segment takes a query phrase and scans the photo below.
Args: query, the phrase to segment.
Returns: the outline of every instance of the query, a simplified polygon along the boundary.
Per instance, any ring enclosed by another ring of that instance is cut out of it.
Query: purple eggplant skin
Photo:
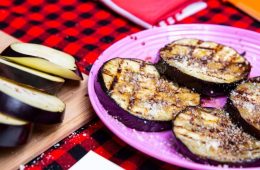
[[[10,47],[12,46],[9,46],[2,52],[1,53],[2,56],[17,57],[30,57],[35,58],[35,56],[25,54],[17,52]],[[77,70],[71,70],[82,79],[80,80],[83,80],[83,77],[81,72],[78,66],[76,65],[77,66],[76,69]]]
[[[153,132],[158,132],[162,131],[169,130],[172,128],[171,121],[160,121],[146,120],[135,116],[131,114],[123,109],[109,96],[108,91],[105,86],[101,73],[102,67],[98,75],[98,79],[99,80],[95,81],[94,88],[95,86],[95,91],[100,102],[103,106],[106,111],[107,109],[108,114],[109,114],[128,127],[134,129],[138,131]]]
[[[251,69],[251,65],[248,72],[247,73],[246,78],[240,80],[232,83],[216,83],[202,80],[184,73],[179,70],[176,68],[171,66],[161,59],[160,59],[158,63],[154,64],[161,75],[165,75],[168,79],[181,85],[191,89],[203,95],[212,97],[223,96],[224,96],[230,93],[230,91],[234,89],[237,85],[248,77]]]
[[[76,64],[76,70],[72,71],[81,78],[80,79],[80,80],[84,80],[82,73],[79,68],[78,64]]]
[[[225,111],[229,113],[231,118],[232,122],[236,124],[240,127],[243,128],[244,131],[253,136],[257,138],[258,139],[260,139],[260,131],[253,126],[246,122],[241,116],[238,109],[235,106],[232,101],[228,97],[226,105],[224,107]]]
[[[64,111],[62,112],[51,112],[40,109],[26,104],[0,91],[0,112],[2,112],[14,117],[18,118],[35,123],[46,124],[52,124],[61,123],[64,117]]]
[[[10,79],[22,84],[35,88],[48,93],[51,94],[58,94],[56,93],[60,90],[64,83],[62,82],[54,82],[50,80],[39,77],[33,74],[28,73],[22,70],[0,63],[0,76]]]
[[[228,98],[226,103],[224,107],[224,108],[231,116],[232,121],[240,127],[243,128],[244,131],[257,138],[258,139],[260,139],[260,131],[252,125],[251,125],[244,120],[240,114],[239,110],[236,108],[234,104],[230,98]],[[245,82],[260,82],[260,77],[253,77],[255,78],[251,78]]]
[[[204,158],[193,153],[182,143],[180,139],[178,139],[174,133],[174,132],[172,129],[173,135],[173,140],[174,146],[176,150],[177,151],[182,154],[184,158],[187,158],[193,161],[198,163],[212,165],[217,166],[221,165],[224,166],[228,165],[230,167],[256,167],[260,166],[260,159],[256,159],[252,161],[248,162],[221,162],[213,160],[206,158]],[[173,119],[172,124],[173,128],[174,126],[174,121],[178,116],[178,115]],[[212,108],[208,107],[206,108],[210,109]],[[192,107],[194,106],[189,106]],[[182,112],[178,113],[179,114]]]
[[[27,124],[19,126],[13,125],[4,124],[0,124],[0,148],[3,147],[14,147],[22,145],[26,143],[31,133],[32,129],[32,124],[30,123]]]

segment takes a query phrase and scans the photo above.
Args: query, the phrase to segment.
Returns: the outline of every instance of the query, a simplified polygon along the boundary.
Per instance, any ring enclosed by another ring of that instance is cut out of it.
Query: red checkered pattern
[[[142,30],[142,28],[121,17],[117,14],[108,9],[98,1],[76,0],[12,0],[0,0],[0,29],[13,36],[23,41],[28,42],[39,43],[62,50],[75,56],[82,72],[88,73],[92,65],[97,58],[105,49],[118,40],[132,33]],[[25,169],[35,170],[42,169],[68,169],[90,150],[92,150],[112,161],[126,169],[150,169],[182,169],[157,160],[156,160],[132,148],[119,139],[108,130],[97,117],[91,122],[70,135],[30,162],[25,167]],[[224,4],[217,0],[208,0],[208,8],[180,22],[183,23],[206,23],[228,25],[243,28],[260,32],[260,23],[250,17],[229,4]]]

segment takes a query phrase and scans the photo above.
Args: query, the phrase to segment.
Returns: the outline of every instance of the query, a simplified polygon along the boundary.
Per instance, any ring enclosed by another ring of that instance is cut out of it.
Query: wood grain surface
[[[22,165],[26,163],[46,150],[50,147],[64,138],[88,122],[94,117],[94,113],[87,94],[87,84],[88,76],[84,74],[84,81],[79,82],[71,81],[67,81],[62,89],[58,94],[59,98],[63,100],[66,104],[66,108],[65,115],[63,123],[55,125],[36,126],[34,129],[30,139],[26,145],[20,147],[14,148],[0,148],[0,164],[1,169],[18,169]],[[0,52],[6,48],[10,44],[18,41],[18,40],[0,31]]]

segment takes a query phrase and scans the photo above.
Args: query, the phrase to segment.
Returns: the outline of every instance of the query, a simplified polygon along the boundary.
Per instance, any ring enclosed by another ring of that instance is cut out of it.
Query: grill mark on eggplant
[[[111,77],[115,76],[109,71],[110,70],[104,69],[103,72],[103,74],[105,74]]]
[[[182,134],[182,136],[189,139],[197,142],[197,140],[193,138],[192,137],[185,134]],[[200,143],[205,144],[207,143],[204,141],[199,141]],[[181,127],[180,126],[180,128],[181,128]]]
[[[218,44],[216,48],[213,48],[210,50],[215,51],[211,53],[209,57],[209,59],[208,57],[206,61],[211,60],[214,58],[218,51],[221,51],[223,48],[223,46],[219,44]],[[208,63],[208,62],[207,61],[207,63]]]
[[[215,48],[203,47],[190,45],[180,44],[173,44],[176,45],[186,47],[187,47],[193,50],[198,49],[196,48],[202,49],[215,51],[217,49]],[[203,41],[200,40],[200,41],[201,42],[196,45],[200,45]]]
[[[109,91],[113,91],[114,88],[117,82],[118,82],[119,76],[121,72],[121,66],[123,62],[123,59],[119,64],[118,66],[116,75],[114,76],[110,87],[109,90]]]
[[[135,103],[136,95],[135,97],[137,90],[134,89],[132,94],[128,103],[129,103],[127,107],[131,112],[132,108],[132,107]],[[143,72],[144,71],[145,63],[143,62],[141,62],[140,67],[140,72]],[[144,75],[145,78],[148,78],[148,76]],[[135,112],[139,114],[141,113]]]

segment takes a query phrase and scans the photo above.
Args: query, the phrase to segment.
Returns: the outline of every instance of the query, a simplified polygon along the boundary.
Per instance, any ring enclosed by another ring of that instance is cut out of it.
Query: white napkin
[[[92,151],[89,151],[85,156],[80,159],[77,163],[72,166],[69,170],[88,170],[86,169],[93,170],[123,170],[123,168],[122,168],[110,161],[101,156],[96,153]]]

